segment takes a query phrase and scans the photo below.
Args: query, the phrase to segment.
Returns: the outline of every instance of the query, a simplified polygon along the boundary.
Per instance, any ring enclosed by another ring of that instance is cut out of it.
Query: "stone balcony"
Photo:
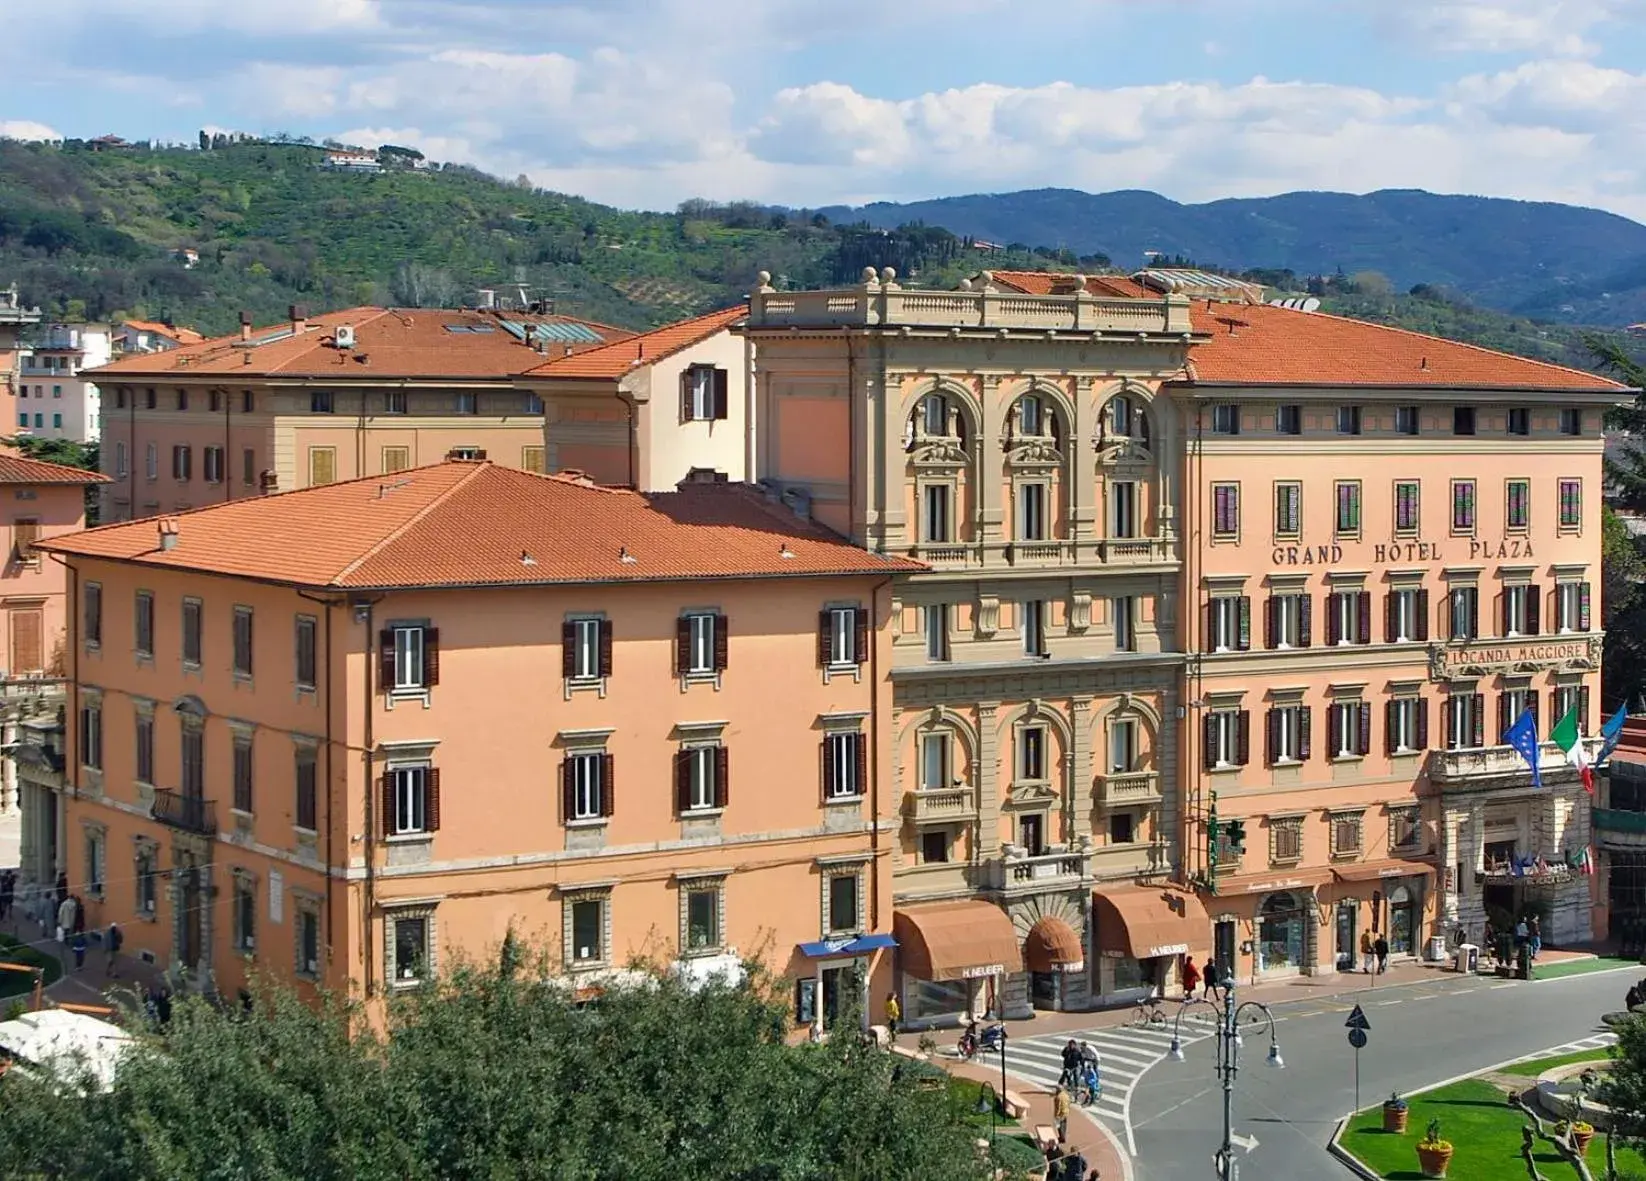
[[[770,276],[763,272],[760,285],[752,292],[746,330],[863,327],[1046,333],[1187,338],[1192,332],[1189,300],[1180,294],[1151,299],[1101,298],[1086,293],[1039,296],[997,291],[986,280],[981,287],[944,290],[905,288],[897,283],[890,267],[878,274],[866,267],[861,285],[836,289],[778,292],[769,287]]]
[[[1170,535],[1149,538],[923,543],[909,547],[908,554],[939,571],[1075,569],[1107,568],[1123,570],[1176,567],[1180,561],[1178,540]]]
[[[1431,751],[1427,772],[1430,780],[1444,791],[1458,792],[1499,788],[1532,787],[1531,768],[1518,751],[1508,746],[1489,746],[1481,748]],[[1576,772],[1569,764],[1563,751],[1554,743],[1542,743],[1539,752],[1540,773],[1544,782],[1576,779]],[[1596,737],[1584,739],[1584,749],[1592,765],[1603,741]]]
[[[974,821],[978,816],[975,790],[970,786],[957,786],[947,788],[927,789],[905,792],[902,814],[916,825],[963,823]]]
[[[1117,773],[1100,776],[1097,781],[1097,792],[1098,802],[1101,807],[1110,809],[1159,803],[1163,798],[1158,771],[1143,771],[1138,772]]]
[[[1139,842],[1095,846],[1091,851],[1091,873],[1095,880],[1123,880],[1139,875],[1165,873],[1169,868],[1167,846],[1164,842]]]
[[[1007,845],[1000,856],[983,864],[983,888],[999,892],[1007,897],[1084,887],[1091,882],[1091,859],[1093,851],[1089,845],[1078,845],[1031,856],[1015,846]]]

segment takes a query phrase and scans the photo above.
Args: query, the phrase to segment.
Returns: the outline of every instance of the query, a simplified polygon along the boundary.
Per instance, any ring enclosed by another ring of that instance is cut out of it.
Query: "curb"
[[[1353,1173],[1364,1181],[1382,1181],[1380,1175],[1372,1171],[1351,1152],[1340,1143],[1340,1139],[1352,1118],[1352,1114],[1339,1119],[1328,1142],[1327,1148],[1329,1153]]]
[[[1108,1142],[1120,1164],[1121,1174],[1121,1181],[1135,1181],[1135,1176],[1130,1155],[1123,1146],[1114,1132],[1082,1107],[1078,1112],[1086,1123],[1096,1130],[1098,1134]]]

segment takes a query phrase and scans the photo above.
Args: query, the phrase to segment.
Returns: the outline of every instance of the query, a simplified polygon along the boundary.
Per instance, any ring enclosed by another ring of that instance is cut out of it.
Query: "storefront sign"
[[[1443,549],[1439,542],[1418,540],[1395,540],[1370,544],[1370,559],[1375,565],[1402,565],[1412,563],[1438,563],[1446,560],[1448,552],[1457,559],[1466,556],[1468,560],[1534,559],[1536,555],[1529,538],[1456,540]],[[1342,543],[1314,545],[1282,545],[1273,547],[1271,559],[1274,566],[1337,566],[1344,563],[1346,555]],[[1358,552],[1354,556],[1364,559],[1366,546],[1362,544],[1351,547]]]
[[[1085,965],[1083,961],[1077,961],[1075,962],[1055,965],[1055,971],[1059,974],[1067,975],[1079,973],[1085,971]]]
[[[1149,947],[1146,958],[1154,958],[1174,956],[1188,953],[1190,947],[1185,943],[1172,944]]]
[[[964,968],[961,972],[961,979],[972,979],[989,977],[1004,974],[1004,967],[1000,964],[991,964]]]
[[[1485,641],[1454,646],[1437,644],[1430,647],[1430,676],[1432,680],[1446,680],[1462,677],[1475,677],[1507,672],[1536,671],[1551,668],[1575,668],[1586,669],[1599,666],[1599,638],[1586,637],[1571,639],[1531,639],[1523,641]]]

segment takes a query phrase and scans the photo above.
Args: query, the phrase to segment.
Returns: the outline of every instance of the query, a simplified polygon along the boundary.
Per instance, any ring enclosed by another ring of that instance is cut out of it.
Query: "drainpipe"
[[[365,625],[364,653],[366,658],[363,679],[363,725],[362,762],[364,778],[364,829],[363,840],[365,867],[364,909],[362,931],[363,980],[365,996],[372,994],[374,967],[374,941],[376,828],[374,771],[374,705],[373,696],[375,676],[374,660],[378,658],[375,646],[374,607],[382,596],[355,602],[356,617]]]
[[[869,928],[872,932],[880,929],[881,892],[879,882],[880,828],[880,781],[879,777],[881,720],[878,631],[878,625],[871,637],[868,656],[871,691],[869,722],[869,783],[871,802]],[[886,578],[876,585],[871,592],[871,617],[878,624],[881,592],[891,585],[891,578]]]
[[[224,501],[232,500],[234,496],[234,485],[232,477],[232,410],[233,390],[223,389],[225,423],[224,430],[223,457],[220,467],[220,476],[222,480]]]
[[[325,828],[326,872],[324,882],[324,930],[326,945],[326,964],[332,964],[336,927],[334,905],[335,830],[332,792],[333,776],[333,643],[332,626],[333,610],[340,600],[309,595],[299,589],[298,596],[321,605],[324,609],[324,690],[323,695],[325,755],[324,759],[326,791]]]
[[[639,492],[637,476],[638,458],[638,433],[637,420],[638,406],[632,395],[619,384],[615,395],[625,406],[627,413],[627,433],[628,437],[627,452],[628,487]]]
[[[128,520],[135,520],[138,516],[135,490],[137,455],[136,409],[137,387],[130,387],[128,442],[129,446],[128,467]]]

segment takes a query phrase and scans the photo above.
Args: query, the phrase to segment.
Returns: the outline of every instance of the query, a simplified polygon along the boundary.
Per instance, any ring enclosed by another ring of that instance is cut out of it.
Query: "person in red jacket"
[[[1192,997],[1200,984],[1200,973],[1191,956],[1185,955],[1181,971],[1181,978],[1184,997]]]

